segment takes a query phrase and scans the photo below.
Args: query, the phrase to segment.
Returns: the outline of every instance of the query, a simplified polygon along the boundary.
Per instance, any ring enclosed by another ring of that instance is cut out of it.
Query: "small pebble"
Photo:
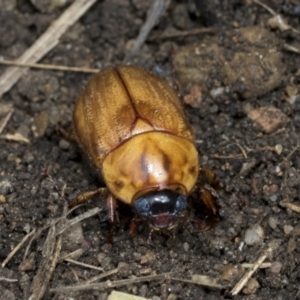
[[[64,245],[66,249],[73,249],[76,245],[80,245],[83,241],[84,240],[83,231],[81,223],[76,223],[78,224],[73,225],[66,230],[63,235],[64,238],[63,239]]]
[[[184,250],[187,252],[189,251],[189,244],[185,242],[183,245]]]
[[[238,268],[232,265],[225,265],[222,269],[221,278],[225,281],[231,282],[232,281],[236,278],[239,273],[239,272]]]
[[[260,286],[258,282],[255,278],[251,278],[248,282],[243,290],[243,293],[247,295],[254,294],[256,291]]]
[[[278,224],[278,220],[276,218],[272,217],[271,216],[268,220],[268,224],[273,230],[276,229],[276,228]]]
[[[284,225],[283,228],[285,234],[288,235],[293,231],[294,227],[289,225]]]
[[[283,240],[281,239],[274,239],[272,240],[268,243],[268,246],[274,251],[278,249],[281,244]]]
[[[47,112],[42,112],[40,113],[34,117],[34,127],[32,128],[35,133],[37,137],[42,137],[45,133],[49,123],[49,116]]]
[[[282,152],[283,148],[281,144],[276,144],[278,145],[275,145],[274,149],[276,153],[276,154],[280,155]]]
[[[168,300],[176,300],[178,298],[177,295],[173,294],[170,294],[167,299]]]
[[[7,178],[2,178],[2,180],[0,180],[0,194],[4,195],[4,196],[13,192],[13,186],[11,181]]]
[[[145,265],[143,264],[148,264],[148,263],[153,261],[156,260],[156,256],[153,252],[149,252],[147,253],[143,256],[141,256],[140,260],[140,264]]]
[[[287,245],[287,253],[289,253],[289,254],[293,253],[296,248],[296,243],[294,238],[290,238]]]
[[[139,270],[140,275],[148,275],[152,273],[152,269],[150,268],[143,268]]]
[[[282,268],[282,263],[278,262],[273,262],[270,268],[270,270],[272,273],[279,274]]]
[[[59,143],[59,145],[60,149],[64,150],[68,150],[70,148],[70,144],[67,140],[63,139],[61,139]]]
[[[0,203],[5,203],[6,201],[6,199],[4,195],[0,195]]]
[[[145,284],[144,284],[140,287],[139,291],[139,295],[143,297],[145,297],[148,293],[149,290],[147,285]]]
[[[264,231],[262,227],[258,224],[255,224],[250,228],[246,230],[245,236],[244,240],[247,245],[253,245],[260,244],[263,242],[264,238]]]
[[[280,110],[279,109],[272,106],[265,106],[267,107],[262,107],[253,110],[248,113],[248,117],[255,123],[259,125],[265,133],[271,133],[279,129],[284,127],[290,120],[289,117]]]
[[[269,201],[276,202],[278,199],[278,195],[273,195],[272,196],[271,195],[269,199],[271,200]]]

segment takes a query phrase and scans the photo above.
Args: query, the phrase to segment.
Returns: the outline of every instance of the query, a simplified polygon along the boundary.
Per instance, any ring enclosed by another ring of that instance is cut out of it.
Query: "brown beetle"
[[[102,71],[94,76],[88,83],[76,103],[73,117],[74,127],[78,142],[96,167],[100,170],[108,189],[107,200],[110,221],[115,221],[116,200],[119,200],[134,207],[137,214],[147,218],[150,222],[151,229],[170,229],[174,226],[187,209],[187,197],[195,188],[199,173],[199,163],[198,154],[194,144],[194,136],[190,125],[187,120],[177,94],[163,79],[135,66],[121,66]],[[216,215],[217,211],[213,197],[207,189],[200,187],[201,197],[209,214]],[[89,197],[104,190],[100,189],[94,192],[88,192],[79,196],[73,205],[84,200]],[[213,176],[209,169],[200,169],[212,179]]]

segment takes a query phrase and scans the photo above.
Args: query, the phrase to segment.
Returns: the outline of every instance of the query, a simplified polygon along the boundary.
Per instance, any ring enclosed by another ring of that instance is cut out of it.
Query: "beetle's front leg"
[[[199,173],[203,175],[206,183],[210,185],[211,187],[215,188],[219,187],[219,181],[218,181],[216,173],[212,170],[208,168],[199,168]]]
[[[202,221],[198,222],[198,227],[199,225],[200,230],[206,230],[210,228],[218,221],[219,221],[218,209],[215,202],[216,198],[215,197],[210,190],[205,187],[200,187],[199,191],[200,195],[200,198],[203,203],[205,207],[205,221]]]
[[[203,186],[202,185],[199,189],[200,200],[202,205],[204,206],[204,213],[205,217],[204,220],[199,219],[195,220],[197,223],[200,230],[207,230],[213,226],[217,221],[219,221],[218,209],[215,202],[216,198],[215,197],[210,190]]]
[[[104,187],[91,191],[87,191],[80,194],[73,200],[69,203],[69,208],[72,208],[87,201],[87,200],[96,195],[105,195],[108,191],[109,190],[105,187]]]

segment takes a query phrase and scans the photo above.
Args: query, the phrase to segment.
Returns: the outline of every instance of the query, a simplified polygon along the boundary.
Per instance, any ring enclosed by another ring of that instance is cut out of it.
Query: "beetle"
[[[87,155],[100,173],[107,187],[84,193],[72,202],[73,206],[95,194],[105,191],[109,220],[114,223],[117,217],[116,213],[117,201],[123,202],[133,207],[137,215],[148,220],[152,230],[171,230],[186,214],[188,203],[187,198],[197,187],[197,180],[200,172],[205,173],[209,181],[213,182],[214,173],[208,169],[199,168],[199,156],[195,146],[192,128],[186,117],[180,100],[176,93],[165,80],[139,67],[126,65],[107,69],[94,75],[87,84],[76,102],[73,115],[73,123],[77,142]],[[217,209],[211,192],[203,186],[199,187],[200,199],[204,204],[209,215],[217,217]],[[202,222],[198,220],[199,227],[203,227]]]

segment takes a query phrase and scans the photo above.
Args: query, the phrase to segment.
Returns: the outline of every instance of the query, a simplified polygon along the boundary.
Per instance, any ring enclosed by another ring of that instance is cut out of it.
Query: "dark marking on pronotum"
[[[116,181],[115,180],[114,185],[116,189],[116,190],[120,191],[124,186],[124,182],[120,181]]]
[[[170,168],[171,162],[168,156],[169,155],[166,155],[162,150],[161,152],[162,156],[162,160],[163,166],[164,169],[167,174],[170,172]]]
[[[197,169],[197,167],[195,166],[193,166],[188,169],[189,173],[193,176],[196,175]]]

